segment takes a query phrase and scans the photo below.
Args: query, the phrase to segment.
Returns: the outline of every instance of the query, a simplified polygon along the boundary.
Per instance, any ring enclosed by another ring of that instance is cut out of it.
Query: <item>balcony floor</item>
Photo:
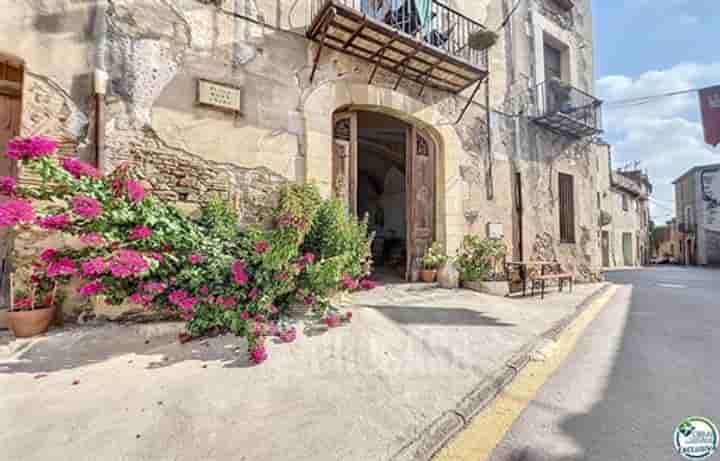
[[[533,119],[535,123],[543,126],[549,130],[564,135],[580,138],[596,135],[603,132],[602,130],[560,112],[554,112]]]
[[[329,0],[316,16],[307,34],[310,39],[323,43],[327,47],[365,60],[397,75],[399,79],[408,79],[425,86],[455,93],[460,92],[472,84],[485,78],[487,71],[458,56],[480,53],[473,50],[456,49],[453,54],[398,30],[351,7]]]

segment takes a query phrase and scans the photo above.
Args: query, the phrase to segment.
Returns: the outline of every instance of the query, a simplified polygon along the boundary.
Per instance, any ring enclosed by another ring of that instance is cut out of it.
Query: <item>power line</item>
[[[612,108],[623,108],[646,104],[664,98],[697,92],[701,90],[701,88],[694,88],[692,89],[680,90],[642,97],[630,98],[604,102],[603,104],[605,107],[612,106],[617,106]]]
[[[496,33],[497,32],[503,29],[507,24],[520,5],[520,4],[522,0],[517,0],[515,4],[511,10],[501,23],[499,27],[496,29]]]

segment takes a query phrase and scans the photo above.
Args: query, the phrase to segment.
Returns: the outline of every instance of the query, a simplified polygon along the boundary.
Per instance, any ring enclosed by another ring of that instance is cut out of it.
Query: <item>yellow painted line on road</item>
[[[493,401],[488,408],[476,416],[465,429],[435,456],[434,461],[486,461],[494,449],[502,439],[515,420],[534,399],[539,389],[560,366],[576,346],[578,339],[596,316],[600,313],[617,291],[617,286],[612,286],[603,295],[593,301],[560,335],[557,340],[548,344],[539,351],[540,360],[530,361],[517,376]]]

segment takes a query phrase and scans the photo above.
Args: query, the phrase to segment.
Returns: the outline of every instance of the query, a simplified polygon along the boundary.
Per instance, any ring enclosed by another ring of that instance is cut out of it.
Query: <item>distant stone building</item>
[[[651,254],[649,227],[650,214],[648,200],[652,190],[652,185],[647,175],[640,171],[629,171],[613,170],[610,147],[606,146],[604,154],[599,158],[601,186],[597,192],[597,208],[601,210],[599,236],[602,264],[606,268],[629,266],[638,266],[648,263]]]
[[[681,235],[679,232],[677,219],[673,218],[663,226],[659,226],[655,228],[654,237],[653,257],[669,261],[677,262],[681,262]]]
[[[680,238],[680,249],[681,259],[684,264],[695,265],[720,265],[720,164],[693,167],[674,181],[675,189],[676,216]]]
[[[110,0],[102,2],[47,0],[41,3],[19,0],[4,6],[0,24],[0,62],[6,69],[0,119],[13,121],[4,128],[7,135],[39,133],[62,140],[62,155],[76,154],[108,171],[125,162],[141,167],[148,187],[167,200],[191,208],[216,193],[236,204],[245,223],[262,222],[281,183],[315,181],[326,196],[333,193],[345,200],[350,212],[368,216],[378,239],[376,260],[410,276],[431,240],[440,241],[453,255],[467,233],[503,239],[513,260],[555,259],[583,280],[598,279],[602,266],[641,262],[644,254],[645,187],[622,173],[609,173],[609,148],[600,141],[600,101],[593,96],[593,38],[590,0],[529,0],[518,5],[509,0],[433,0],[423,17],[412,1],[338,0],[332,3],[316,0]],[[602,211],[612,214],[609,265],[602,262]],[[627,232],[631,233],[629,259],[621,260],[616,254]],[[9,163],[0,174],[25,175]],[[621,193],[632,205],[618,214]],[[490,33],[502,26],[494,44]]]

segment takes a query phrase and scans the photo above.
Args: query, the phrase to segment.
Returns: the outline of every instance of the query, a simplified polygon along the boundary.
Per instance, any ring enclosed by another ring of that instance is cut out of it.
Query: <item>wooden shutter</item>
[[[419,260],[432,243],[435,237],[435,158],[434,145],[431,139],[421,131],[412,126],[408,131],[409,147],[406,162],[406,172],[408,208],[409,213],[407,231],[408,251],[408,265],[407,278],[411,280],[415,279],[410,269],[419,267]]]
[[[559,173],[559,205],[560,227],[560,238],[562,242],[575,243],[575,217],[574,206],[575,202],[574,197],[574,180],[573,176],[567,174]]]
[[[356,113],[343,113],[334,115],[332,165],[332,193],[346,204],[349,212],[355,215],[356,211],[357,193],[356,175],[357,167],[357,118]]]

